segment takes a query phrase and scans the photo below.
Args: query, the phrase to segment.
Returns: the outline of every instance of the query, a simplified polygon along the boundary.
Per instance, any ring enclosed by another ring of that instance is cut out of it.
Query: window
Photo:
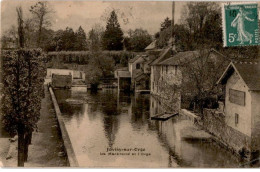
[[[235,113],[235,126],[237,126],[239,122],[239,114]]]
[[[166,66],[166,75],[168,72],[168,66]]]
[[[140,64],[138,62],[136,65],[136,69],[140,69]]]
[[[231,89],[229,89],[229,101],[232,103],[237,104],[243,106],[245,106],[245,92],[237,90]]]
[[[175,76],[177,73],[177,66],[175,66]]]

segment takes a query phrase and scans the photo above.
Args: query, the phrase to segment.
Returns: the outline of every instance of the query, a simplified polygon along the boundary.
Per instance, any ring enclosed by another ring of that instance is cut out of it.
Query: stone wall
[[[225,115],[221,112],[218,111],[214,109],[204,109],[203,112],[203,116],[202,121],[203,119],[203,125],[204,129],[216,137],[217,140],[235,152],[241,155],[249,157],[248,156],[248,154],[244,155],[244,153],[251,150],[251,140],[249,136],[238,131],[227,125],[226,126],[225,119]],[[245,150],[247,151],[242,151]]]
[[[154,76],[154,80],[158,82],[156,82],[152,83],[154,84],[154,88],[152,92],[152,94],[157,96],[160,97],[161,102],[172,109],[172,111],[179,111],[181,106],[181,81],[182,83],[181,71],[179,68],[175,68],[175,66],[168,66],[166,70],[166,66],[156,66],[156,67],[153,71]]]

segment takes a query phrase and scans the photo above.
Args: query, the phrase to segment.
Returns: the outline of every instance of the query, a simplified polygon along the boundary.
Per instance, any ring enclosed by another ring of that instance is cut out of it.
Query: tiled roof
[[[184,52],[180,52],[169,58],[159,63],[159,65],[180,65],[184,63],[188,62],[196,58],[197,56],[198,58],[199,52],[197,51],[186,51]]]
[[[247,60],[231,62],[229,66],[227,68],[224,73],[221,77],[218,82],[219,83],[225,84],[230,76],[235,71],[238,73],[249,88],[249,90],[260,90],[260,64],[259,59],[249,60],[248,58]]]
[[[259,60],[257,61],[239,62],[235,62],[233,63],[234,65],[238,71],[240,75],[243,79],[251,91],[252,90],[260,90],[260,65]]]
[[[162,61],[168,58],[169,56],[170,58],[171,53],[171,49],[173,48],[169,47],[171,48],[168,48],[162,51],[160,54],[159,58],[158,58],[151,63],[151,65],[157,65]]]

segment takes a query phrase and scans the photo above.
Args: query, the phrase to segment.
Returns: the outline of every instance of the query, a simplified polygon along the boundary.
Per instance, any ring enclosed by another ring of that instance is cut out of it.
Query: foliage
[[[106,55],[99,52],[94,52],[92,55],[92,57],[89,62],[89,63],[85,69],[84,67],[84,70],[86,74],[86,82],[91,84],[91,85],[95,87],[96,86],[99,84],[102,78],[113,78],[113,72],[115,67],[113,57],[111,56],[106,56]]]
[[[6,51],[2,51],[3,67],[3,98],[2,111],[4,115],[3,120],[4,125],[10,133],[11,135],[18,134],[18,166],[24,166],[24,162],[26,162],[28,157],[28,147],[31,142],[32,133],[37,127],[37,122],[40,116],[41,102],[42,97],[43,99],[44,93],[43,86],[44,82],[44,78],[46,74],[45,61],[45,56],[42,51],[37,49],[33,50],[19,49],[20,50]]]
[[[168,16],[167,18],[166,16],[165,20],[161,23],[161,26],[160,31],[162,31],[170,27],[171,25],[171,21]]]
[[[96,24],[89,32],[88,34],[88,38],[90,42],[89,49],[92,51],[97,51],[101,49],[102,45],[101,40],[102,42],[102,37],[104,33],[104,28],[101,26]]]
[[[228,58],[227,58],[222,55],[214,53],[213,50],[209,51],[210,50],[204,50],[200,50],[194,51],[194,60],[190,61],[185,64],[182,72],[187,74],[183,77],[185,77],[183,81],[184,82],[183,87],[183,95],[189,95],[193,97],[198,102],[199,106],[199,110],[203,110],[202,109],[204,105],[205,107],[204,100],[220,93],[221,92],[219,87],[216,87],[216,83],[222,73],[222,72],[219,71],[224,71],[228,64],[230,62]]]
[[[163,29],[165,30],[161,31],[157,39],[156,44],[157,47],[160,48],[166,47],[168,44],[168,42],[171,36],[171,28],[166,28],[168,29]]]
[[[76,32],[75,35],[76,38],[74,46],[74,50],[79,51],[83,51],[87,49],[87,45],[86,34],[84,30],[83,30],[81,26],[80,26]]]
[[[74,33],[73,29],[68,27],[64,30],[59,30],[51,34],[51,39],[49,39],[50,44],[46,44],[46,45],[45,49],[48,51],[64,51],[62,50],[69,51],[85,51],[87,48],[87,43],[85,31],[83,30],[81,26],[80,26],[78,30],[75,32]]]
[[[57,68],[62,68],[65,66],[73,65],[76,64],[81,65],[85,65],[89,64],[90,60],[93,58],[95,58],[96,51],[92,52],[93,51],[60,51],[58,52],[50,52],[47,54],[48,58],[48,67]],[[100,56],[105,56],[113,59],[113,62],[114,66],[127,66],[128,62],[128,59],[132,58],[138,53],[133,52],[117,51],[100,51],[98,52],[102,55]]]
[[[104,49],[107,50],[122,50],[123,46],[123,33],[120,27],[120,25],[117,18],[117,14],[116,14],[115,10],[113,10],[110,15],[110,17],[107,22],[106,29],[102,38],[102,44]]]
[[[128,35],[129,33],[129,37],[126,37],[124,41],[126,49],[129,51],[135,51],[137,52],[144,51],[144,50],[152,41],[151,35],[146,31],[148,30],[144,30],[140,28],[141,29],[136,29],[133,31],[134,30],[129,30]]]
[[[20,49],[21,50],[7,51],[2,51],[3,65],[3,101],[2,108],[4,115],[4,123],[8,130],[12,134],[16,134],[18,131],[18,125],[23,125],[26,131],[31,131],[36,129],[36,124],[39,118],[40,114],[41,100],[43,96],[43,88],[44,78],[46,74],[46,69],[44,64],[46,57],[41,50],[36,49],[32,50]]]
[[[34,22],[36,23],[37,31],[37,45],[39,48],[41,44],[42,34],[42,30],[44,27],[46,28],[50,26],[51,25],[50,14],[54,12],[53,11],[49,6],[47,1],[40,1],[35,4],[36,5],[31,6],[30,11],[32,13]]]
[[[182,14],[182,24],[175,24],[173,30],[173,35],[175,36],[175,40],[178,48],[185,50],[193,50],[198,49],[202,47],[207,48],[211,48],[213,47],[217,49],[222,45],[222,39],[221,18],[220,7],[217,3],[211,2],[188,2],[185,6],[185,8]],[[162,24],[160,33],[156,36],[158,37],[157,46],[160,48],[167,46],[169,39],[171,36],[170,20],[165,19],[165,20]]]

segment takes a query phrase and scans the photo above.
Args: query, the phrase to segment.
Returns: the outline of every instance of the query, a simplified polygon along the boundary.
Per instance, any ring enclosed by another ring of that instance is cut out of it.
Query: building
[[[259,60],[246,60],[236,62],[234,61],[230,63],[218,81],[217,84],[224,86],[225,98],[224,107],[224,111],[221,111],[213,109],[204,109],[203,113],[204,119],[203,123],[205,129],[217,137],[219,141],[223,143],[233,150],[235,152],[241,155],[242,157],[254,160],[259,157],[260,143],[260,73],[260,65]]]
[[[225,85],[225,108],[224,106],[225,121],[227,125],[244,134],[250,137],[255,137],[259,133],[260,127],[260,65],[259,60],[246,60],[238,62],[231,62],[217,83]],[[256,137],[259,138],[259,135]]]
[[[188,97],[193,98],[197,93],[197,85],[191,79],[191,74],[196,74],[196,72],[202,72],[209,71],[215,67],[220,70],[229,62],[225,56],[214,50],[196,51],[172,52],[170,47],[169,49],[164,50],[160,57],[152,63],[151,72],[151,93],[161,99],[161,102],[165,104],[173,109],[173,111],[179,111],[182,106],[182,98]],[[208,85],[214,81],[214,78],[210,78],[208,81]],[[207,82],[203,81],[204,87],[206,87]],[[217,73],[215,77],[217,81],[218,77]]]
[[[72,77],[72,82],[76,83],[79,82],[85,82],[85,72],[76,70],[64,69],[47,68],[47,69],[46,82],[51,82],[53,74],[60,75],[71,75]]]
[[[136,72],[137,73],[138,71],[142,71],[143,66],[143,62],[144,62],[146,57],[148,56],[144,55],[136,55],[134,58],[129,60],[128,65],[129,71],[131,75],[131,78],[133,78]]]
[[[120,80],[118,82],[120,88],[118,89],[123,90],[125,88],[129,89],[126,87],[127,83],[131,84],[130,85],[130,90],[138,92],[147,91],[145,92],[150,91],[150,83],[151,65],[153,61],[157,59],[161,51],[160,49],[156,49],[155,46],[155,42],[152,42],[147,48],[145,53],[140,55],[141,54],[137,55],[132,59],[130,59],[128,63],[128,67],[125,67],[117,69],[114,74],[115,78],[120,79],[121,79],[122,82],[125,86],[120,86]]]
[[[117,78],[118,80],[118,91],[128,91],[130,90],[131,82],[131,74],[128,69],[127,67],[123,68],[120,68],[116,70],[115,70],[114,74],[116,79]]]

